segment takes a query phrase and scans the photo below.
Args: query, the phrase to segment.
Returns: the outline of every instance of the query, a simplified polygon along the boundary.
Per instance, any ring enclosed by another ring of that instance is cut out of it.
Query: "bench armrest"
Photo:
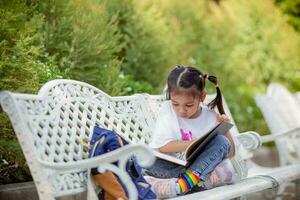
[[[282,137],[285,137],[293,135],[298,133],[299,135],[300,133],[300,127],[296,127],[296,128],[283,132],[276,134],[261,136],[262,143],[273,141],[276,139],[278,139]]]
[[[241,143],[246,150],[252,151],[258,148],[262,145],[261,136],[256,132],[252,131],[248,131],[238,134],[237,137],[238,141]]]
[[[39,159],[38,160],[41,164],[47,168],[55,170],[66,171],[82,169],[88,169],[92,168],[97,167],[103,163],[112,163],[118,161],[120,161],[119,165],[125,167],[126,163],[130,156],[135,155],[136,155],[138,161],[141,166],[145,167],[149,166],[153,164],[155,160],[155,158],[153,154],[153,150],[146,146],[147,145],[135,144],[130,144],[123,147],[107,153],[103,154],[103,155],[83,160],[65,163],[58,163],[50,162]]]
[[[126,186],[128,193],[129,199],[137,199],[138,195],[137,191],[134,184],[131,179],[131,178],[126,171],[126,164],[128,160],[131,156],[135,155],[138,161],[141,166],[146,167],[150,166],[154,163],[155,159],[152,150],[148,147],[144,145],[138,144],[130,144],[123,147],[102,155],[87,159],[74,162],[62,163],[56,163],[44,161],[40,159],[38,160],[41,164],[47,168],[54,170],[58,173],[77,171],[88,169],[88,177],[90,172],[90,169],[94,167],[98,167],[98,171],[101,173],[107,171],[111,171],[115,173]],[[118,160],[118,166],[112,164]]]

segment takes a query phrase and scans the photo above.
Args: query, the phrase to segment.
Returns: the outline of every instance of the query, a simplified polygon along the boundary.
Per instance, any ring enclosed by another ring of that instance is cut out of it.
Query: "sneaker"
[[[146,180],[151,186],[152,191],[156,193],[158,199],[167,198],[175,197],[177,196],[176,187],[177,182],[177,178],[162,179],[153,177],[151,176],[144,176],[144,177]]]
[[[224,160],[216,167],[215,171],[220,180],[221,183],[233,183],[234,179],[235,170],[234,169],[232,164],[230,160]]]
[[[235,172],[231,162],[228,160],[224,160],[212,171],[209,177],[209,180],[205,182],[205,185],[207,189],[213,188],[214,187],[223,185],[233,183],[235,178]]]

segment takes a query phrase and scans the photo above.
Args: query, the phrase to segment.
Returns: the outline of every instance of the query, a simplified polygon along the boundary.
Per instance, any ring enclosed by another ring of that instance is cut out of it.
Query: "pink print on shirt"
[[[180,131],[182,138],[183,141],[188,141],[192,140],[192,132],[191,131],[187,132],[183,132],[185,131],[182,129],[180,129]]]

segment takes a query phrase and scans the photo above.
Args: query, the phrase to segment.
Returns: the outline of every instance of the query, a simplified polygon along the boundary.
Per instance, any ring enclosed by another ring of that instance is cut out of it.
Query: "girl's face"
[[[171,91],[170,93],[170,97],[173,108],[177,115],[183,118],[193,118],[197,117],[200,113],[200,109],[199,105],[202,99],[201,100],[201,96],[195,96],[189,93],[187,93],[180,91]]]

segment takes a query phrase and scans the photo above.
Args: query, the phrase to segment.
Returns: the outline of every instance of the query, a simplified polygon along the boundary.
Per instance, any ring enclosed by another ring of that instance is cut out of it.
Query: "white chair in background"
[[[256,95],[255,100],[263,115],[272,134],[263,138],[263,142],[275,140],[279,155],[280,165],[286,165],[300,162],[300,106],[295,95],[291,94],[286,88],[281,85],[277,83],[273,83],[268,86],[266,94],[260,94]]]
[[[257,106],[259,107],[266,121],[272,135],[262,136],[262,142],[275,141],[279,156],[280,166],[284,166],[292,164],[300,164],[300,93],[292,94],[283,86],[277,83],[273,83],[268,86],[266,94],[258,94],[255,98]],[[298,198],[300,198],[300,184],[298,179],[295,186],[295,191],[297,191]],[[286,187],[281,187],[281,194]]]

